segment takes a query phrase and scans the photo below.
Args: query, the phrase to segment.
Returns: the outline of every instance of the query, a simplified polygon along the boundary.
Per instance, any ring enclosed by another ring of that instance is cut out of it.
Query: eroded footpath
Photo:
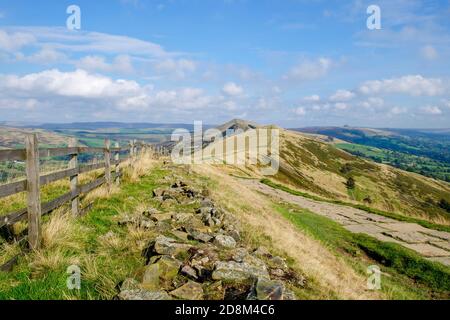
[[[450,233],[446,232],[429,229],[414,223],[404,222],[374,214],[358,209],[346,206],[313,200],[300,196],[294,195],[284,191],[270,187],[256,180],[243,179],[240,181],[253,189],[271,197],[294,204],[315,213],[329,218],[342,225],[348,230],[354,233],[361,233],[369,235],[381,241],[392,242],[399,244],[418,253],[427,259],[441,263],[450,267]]]

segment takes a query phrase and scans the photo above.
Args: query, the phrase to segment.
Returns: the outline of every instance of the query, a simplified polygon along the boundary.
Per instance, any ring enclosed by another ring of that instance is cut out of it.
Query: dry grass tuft
[[[68,249],[79,250],[81,246],[80,246],[78,237],[81,233],[78,226],[75,225],[74,217],[69,213],[61,209],[57,209],[51,216],[48,222],[43,224],[42,231],[42,240],[43,248],[49,250],[56,248],[64,248]]]
[[[85,196],[84,200],[88,203],[95,200],[107,199],[112,195],[116,194],[120,192],[120,187],[115,184],[112,184],[110,189],[107,185],[103,185],[91,191]]]
[[[76,257],[68,257],[64,249],[62,248],[56,248],[53,250],[43,250],[35,251],[29,258],[32,263],[29,264],[32,270],[31,274],[33,278],[45,275],[48,271],[52,271],[66,268],[71,265],[78,265],[80,260]]]
[[[139,178],[149,173],[150,170],[155,167],[158,162],[154,158],[153,152],[146,151],[139,154],[136,159],[132,160],[131,159],[124,163],[125,171],[124,169],[124,174],[123,178],[130,182],[138,182]]]

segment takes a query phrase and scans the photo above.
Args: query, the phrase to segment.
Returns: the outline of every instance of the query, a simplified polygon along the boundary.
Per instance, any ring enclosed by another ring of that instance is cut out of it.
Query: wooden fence
[[[131,141],[129,145],[121,148],[118,143],[111,147],[110,140],[106,138],[104,148],[78,147],[76,139],[70,139],[69,146],[65,148],[53,148],[39,149],[36,133],[26,136],[25,149],[0,150],[0,161],[24,161],[26,166],[26,178],[12,183],[0,185],[0,198],[23,192],[27,192],[26,208],[4,215],[0,215],[0,228],[10,228],[16,222],[27,220],[28,224],[28,237],[29,249],[39,249],[41,242],[41,217],[50,213],[57,208],[71,201],[71,211],[74,216],[79,216],[81,212],[79,197],[106,183],[109,189],[115,183],[119,183],[121,174],[119,164],[130,158],[135,159],[140,149],[144,149],[151,146]],[[63,195],[49,202],[41,203],[40,196],[41,186],[66,178],[70,178],[70,191]],[[69,156],[69,165],[67,169],[43,175],[40,174],[39,165],[39,158]],[[79,165],[78,156],[84,153],[102,153],[104,157],[104,162],[84,165]],[[104,175],[89,183],[80,186],[78,178],[80,174],[85,173],[104,168]],[[125,157],[120,157],[121,152],[127,154]]]

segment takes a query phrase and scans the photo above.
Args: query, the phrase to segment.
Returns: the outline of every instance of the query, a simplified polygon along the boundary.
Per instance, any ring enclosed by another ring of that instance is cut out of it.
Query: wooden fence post
[[[28,226],[28,241],[31,250],[36,250],[40,248],[41,240],[41,212],[40,189],[39,164],[39,154],[37,136],[36,134],[27,135],[25,143],[26,147],[26,165],[27,187],[27,204]]]
[[[70,189],[73,198],[71,203],[72,209],[72,213],[75,217],[79,215],[79,199],[78,195],[76,195],[78,188],[78,173],[79,169],[78,164],[78,153],[77,153],[75,154],[70,155],[69,168],[72,169],[78,169],[75,171],[77,171],[75,175],[71,176],[70,177]],[[70,138],[69,143],[69,147],[75,147],[77,146],[77,142],[76,138]]]
[[[115,156],[115,162],[116,160],[115,168],[115,172],[116,176],[115,181],[116,185],[119,185],[120,183],[120,176],[119,178],[120,170],[119,166],[120,156],[120,151],[116,151]],[[115,148],[119,148],[119,144],[117,141],[115,144]]]
[[[110,141],[109,139],[105,139],[105,149],[104,153],[105,167],[105,177],[108,189],[109,192],[111,188],[111,158],[110,145]]]
[[[130,167],[132,165],[133,155],[133,151],[134,149],[133,144],[133,140],[130,140],[129,147],[130,145],[129,156],[129,163]]]

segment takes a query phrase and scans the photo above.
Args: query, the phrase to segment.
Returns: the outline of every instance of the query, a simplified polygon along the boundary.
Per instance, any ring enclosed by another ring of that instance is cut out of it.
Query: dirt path
[[[294,195],[284,191],[272,188],[255,180],[246,180],[242,179],[242,183],[249,185],[250,187],[271,197],[277,198],[284,201],[298,205],[315,213],[329,218],[341,224],[348,230],[355,233],[362,233],[370,235],[379,240],[393,242],[404,246],[417,252],[429,260],[436,261],[444,264],[450,266],[450,233],[428,229],[417,224],[413,223],[403,222],[371,213],[358,209],[346,206],[317,201]]]

